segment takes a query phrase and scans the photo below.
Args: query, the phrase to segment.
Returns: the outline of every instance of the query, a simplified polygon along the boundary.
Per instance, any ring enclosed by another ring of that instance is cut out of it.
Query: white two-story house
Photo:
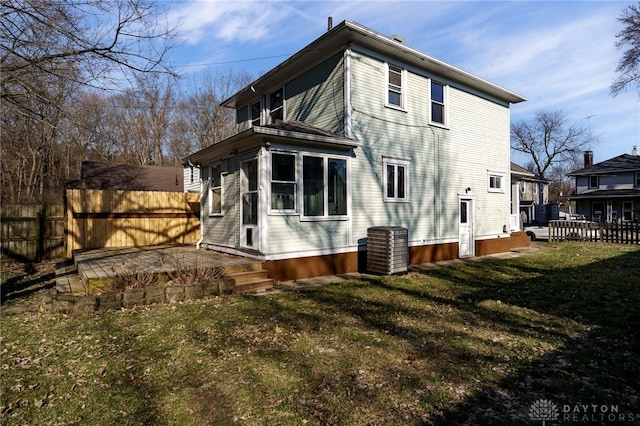
[[[585,152],[585,167],[568,174],[575,178],[576,187],[575,192],[569,199],[576,202],[576,213],[582,215],[588,220],[596,222],[635,222],[640,221],[640,157],[635,146],[631,154],[623,154],[593,165],[593,151]]]
[[[408,229],[410,264],[506,251],[511,247],[529,244],[525,234],[510,234],[510,105],[526,100],[522,96],[409,47],[398,37],[389,37],[352,22],[344,21],[222,103],[236,110],[237,134],[184,159],[201,168],[202,247],[263,259],[272,279],[289,279],[362,270],[366,260],[367,230],[375,226],[394,226]]]

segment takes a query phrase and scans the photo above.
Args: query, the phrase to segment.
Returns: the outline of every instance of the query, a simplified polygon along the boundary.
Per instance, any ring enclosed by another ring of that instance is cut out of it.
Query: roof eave
[[[318,61],[318,51],[327,56],[345,49],[348,44],[353,43],[379,51],[386,55],[398,58],[404,62],[462,84],[498,99],[512,104],[527,101],[525,97],[423,53],[393,39],[353,22],[343,21],[332,29],[321,36],[274,68],[221,103],[225,107],[236,108],[242,104],[247,97],[253,97],[256,92],[260,93],[271,90],[277,84],[287,80],[281,74],[292,77],[302,69],[312,65]],[[312,54],[306,57],[307,52]]]

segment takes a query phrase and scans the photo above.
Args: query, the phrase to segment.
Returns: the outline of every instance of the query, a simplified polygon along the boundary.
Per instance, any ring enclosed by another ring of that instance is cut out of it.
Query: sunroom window
[[[344,159],[325,157],[309,156],[303,156],[303,216],[308,217],[324,217],[343,216],[347,214],[347,161]]]
[[[296,211],[296,184],[295,161],[296,157],[292,154],[280,154],[272,153],[271,199],[271,209],[279,211]]]

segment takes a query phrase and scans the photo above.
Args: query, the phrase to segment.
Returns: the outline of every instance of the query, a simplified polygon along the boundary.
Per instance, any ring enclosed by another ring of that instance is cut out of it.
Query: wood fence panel
[[[151,191],[118,191],[73,189],[66,191],[67,205],[67,255],[70,256],[74,250],[91,248],[114,247],[145,246],[165,244],[195,244],[200,237],[199,212],[194,207],[199,206],[199,194]]]
[[[622,222],[624,223],[599,223],[568,221],[549,221],[549,241],[556,241],[576,240],[581,241],[597,241],[620,244],[640,244],[640,223]]]
[[[50,259],[64,257],[65,253],[64,246],[64,226],[65,222],[63,205],[5,205],[0,208],[1,214],[1,234],[0,238],[3,254],[15,259],[27,261],[38,261],[42,259]]]

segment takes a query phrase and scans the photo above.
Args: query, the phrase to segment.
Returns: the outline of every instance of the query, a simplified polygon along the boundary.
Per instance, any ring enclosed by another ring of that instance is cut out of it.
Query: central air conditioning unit
[[[407,272],[407,268],[409,259],[408,252],[408,230],[402,227],[387,226],[372,227],[367,229],[367,271],[379,274],[391,274]]]

